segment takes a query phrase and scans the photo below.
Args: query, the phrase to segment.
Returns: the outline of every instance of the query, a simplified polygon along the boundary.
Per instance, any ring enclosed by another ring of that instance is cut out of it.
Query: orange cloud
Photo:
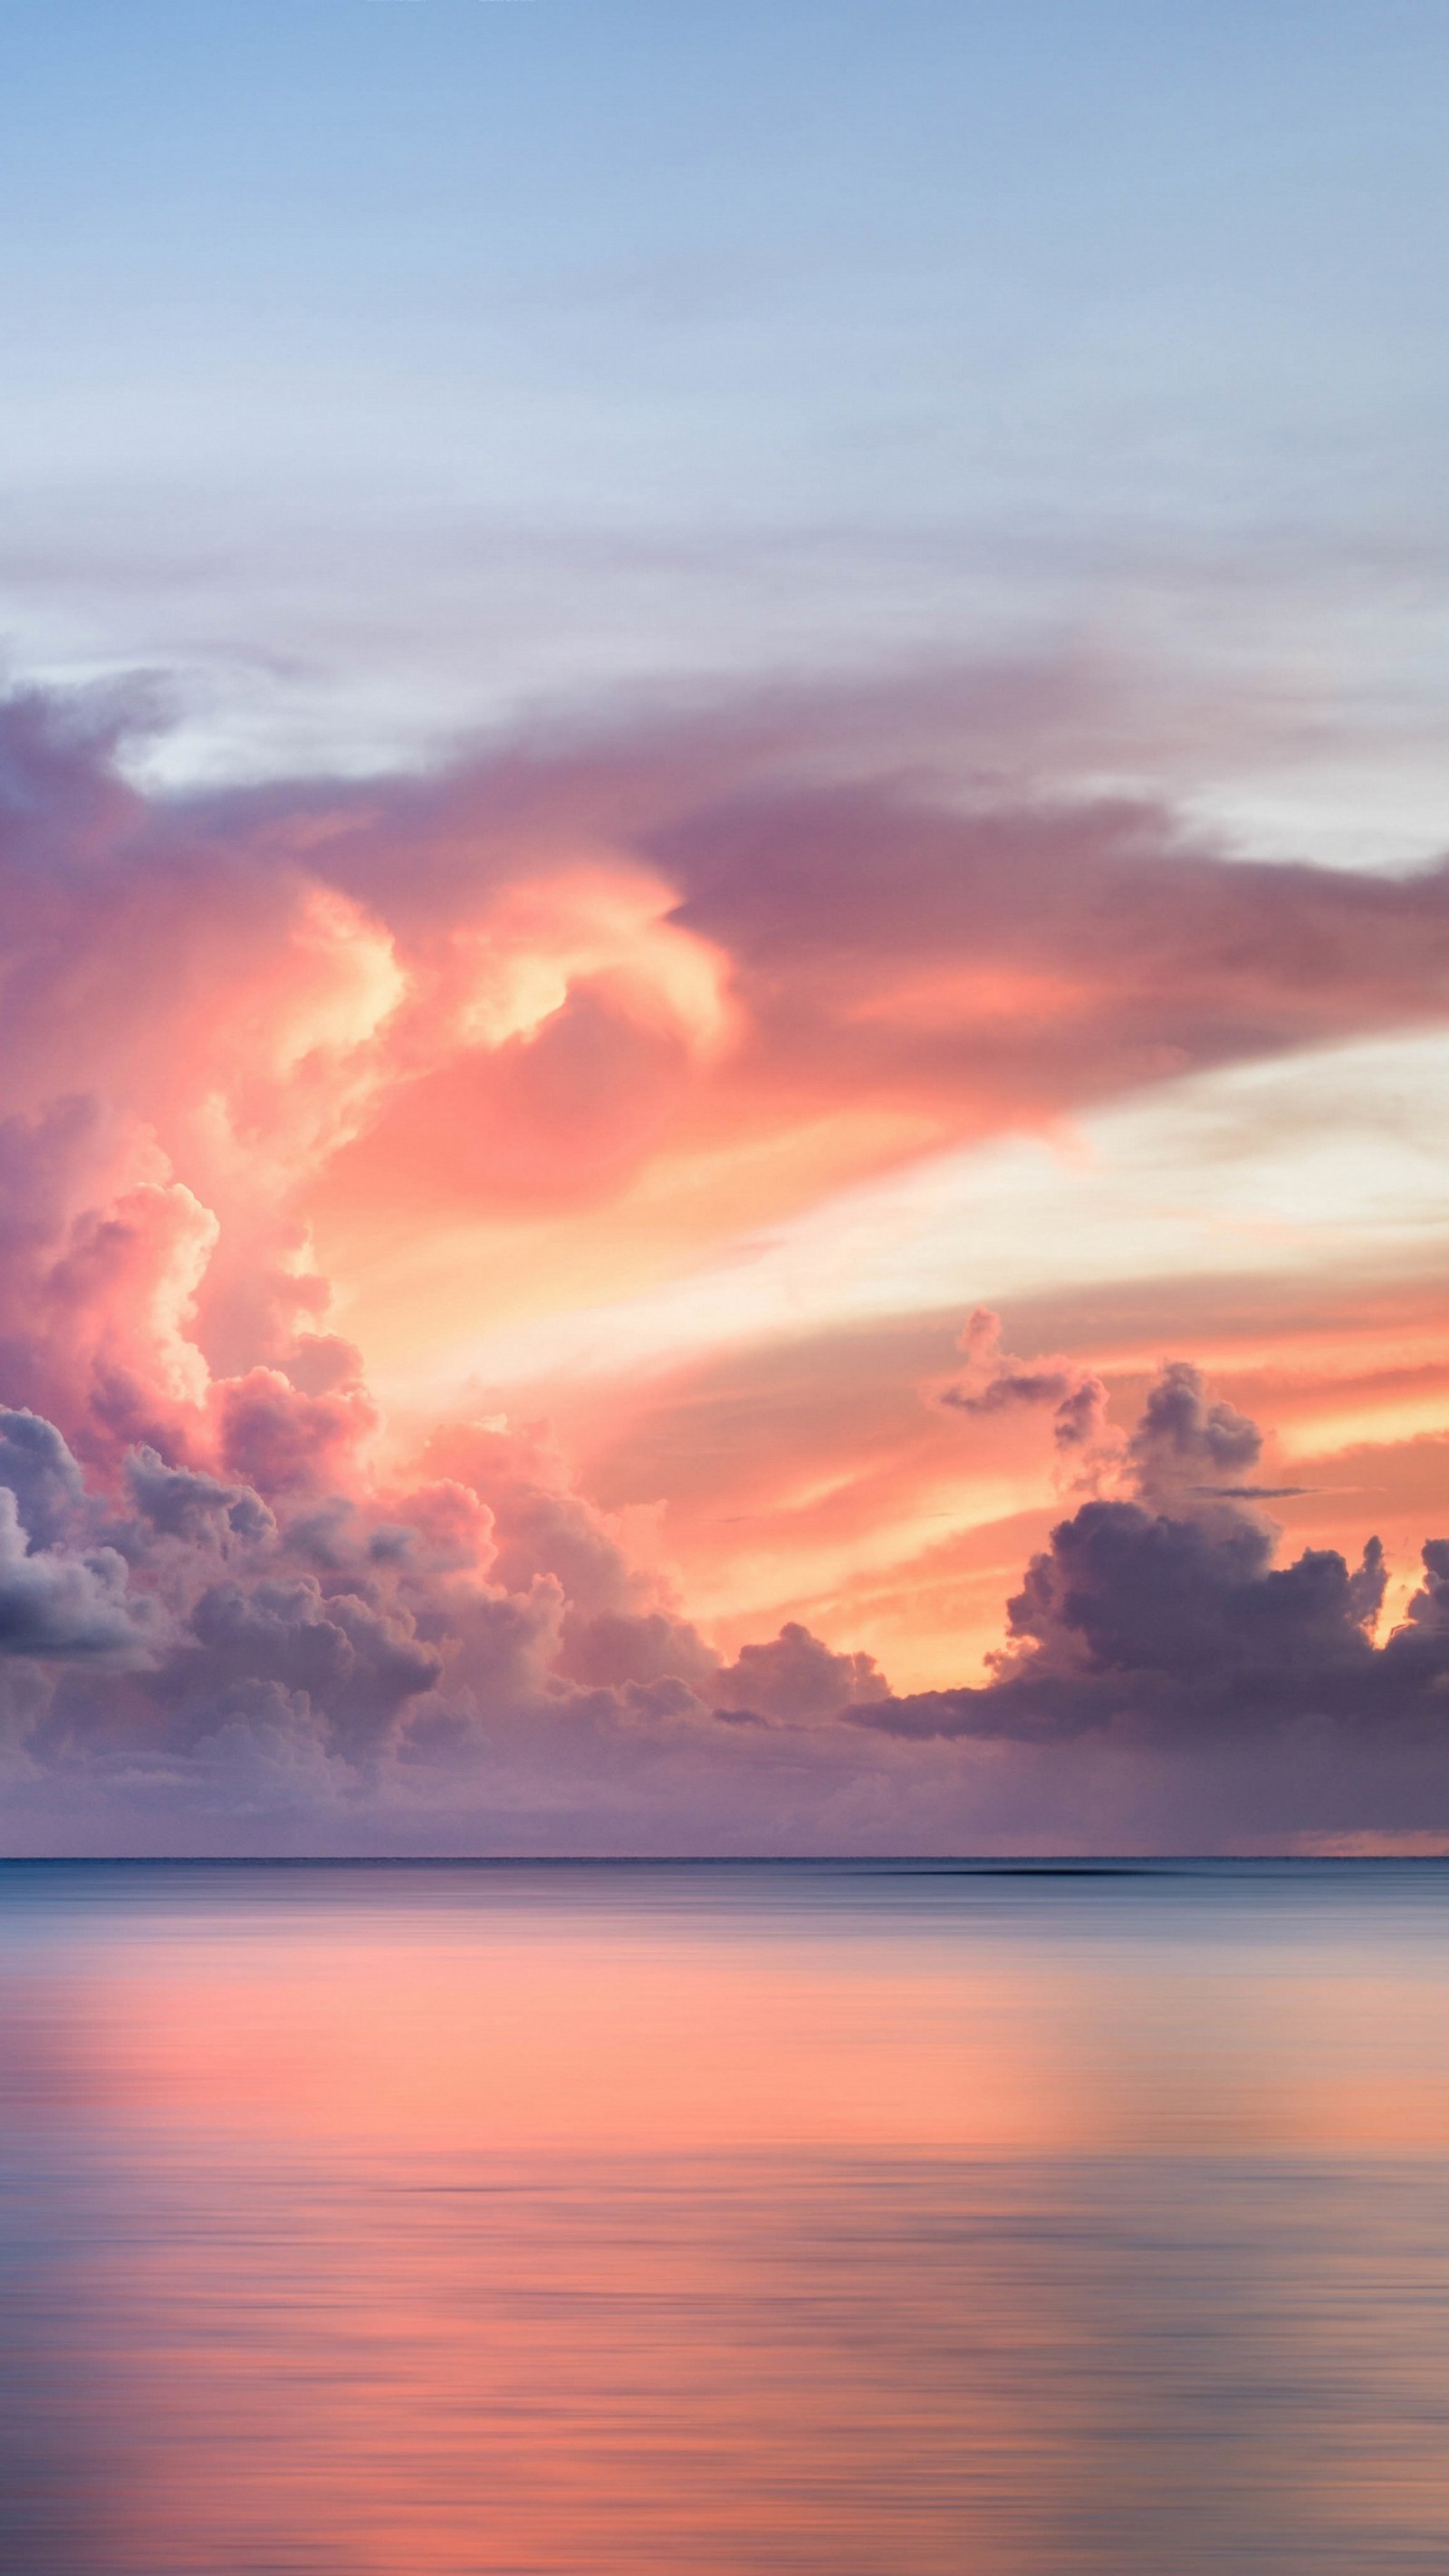
[[[17,1458],[42,1433],[58,1442],[67,1513],[46,1536],[15,1507],[15,1633],[51,1640],[21,1692],[26,1744],[135,1740],[186,1804],[196,1780],[285,1823],[371,1795],[379,1773],[424,1816],[432,1766],[502,1767],[520,1826],[548,1836],[551,1798],[628,1815],[658,1786],[661,1818],[718,1795],[745,1841],[778,1749],[721,1739],[719,1709],[771,1736],[828,1720],[809,1831],[930,1830],[928,1728],[841,1731],[863,1692],[934,1690],[966,1708],[1024,1556],[1052,1568],[1047,1527],[1090,1489],[1194,1530],[1200,1494],[1259,1533],[1269,1502],[1315,1563],[1382,1529],[1412,1645],[1365,1665],[1332,1604],[1313,1633],[1335,1674],[1396,1675],[1422,1715],[1438,1614],[1412,1608],[1449,1401],[1434,1294],[1357,1280],[1334,1296],[1266,1278],[1252,1313],[1186,1281],[1015,1307],[1010,1338],[928,1314],[822,1331],[801,1252],[799,1329],[762,1335],[735,1315],[731,1291],[763,1229],[809,1219],[850,1187],[968,1144],[1062,1132],[1087,1111],[1195,1076],[1449,1019],[1449,868],[1394,878],[1230,859],[1149,803],[1073,795],[1047,775],[1003,799],[831,774],[828,712],[781,731],[689,723],[604,746],[534,745],[426,777],[151,801],[119,780],[113,745],[31,698],[0,715],[17,794],[0,831],[0,953],[9,1017],[0,1084],[0,1394]],[[574,1311],[595,1317],[589,1365],[492,1394],[465,1378],[490,1325]],[[1185,1484],[1148,1458],[1139,1407],[1197,1398],[1157,1363],[1184,1347],[1213,1360],[1223,1391]],[[687,1363],[610,1340],[617,1301],[696,1283],[708,1264],[710,1334]],[[67,1673],[63,1607],[99,1600],[131,1659],[104,1683]],[[1184,1586],[1228,1583],[1190,1536],[1174,1561]],[[1288,1597],[1256,1556],[1244,1616]],[[1276,1452],[1233,1426],[1235,1406],[1276,1423]],[[556,1415],[555,1442],[528,1427],[533,1402]]]

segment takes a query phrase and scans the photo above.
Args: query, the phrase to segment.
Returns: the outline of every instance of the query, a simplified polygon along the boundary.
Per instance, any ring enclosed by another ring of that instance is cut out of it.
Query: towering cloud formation
[[[1333,1550],[1310,1550],[1286,1568],[1274,1568],[1274,1534],[1249,1487],[1228,1488],[1205,1481],[1215,1474],[1252,1468],[1262,1447],[1257,1426],[1223,1402],[1211,1400],[1196,1369],[1178,1361],[1162,1369],[1127,1448],[1132,1495],[1090,1500],[1057,1526],[1007,1609],[1010,1639],[987,1688],[927,1694],[863,1712],[863,1721],[901,1734],[1066,1735],[1125,1727],[1147,1740],[1224,1741],[1239,1732],[1271,1734],[1305,1717],[1366,1727],[1409,1718],[1435,1733],[1444,1722],[1444,1662],[1425,1639],[1437,1632],[1434,1585],[1442,1542],[1425,1549],[1430,1584],[1381,1650],[1371,1642],[1386,1588],[1382,1546],[1371,1538],[1355,1571]]]
[[[1030,1125],[1178,1071],[1443,1015],[1449,986],[1449,876],[1393,881],[1229,862],[1188,844],[1151,808],[1044,796],[1004,809],[792,781],[821,748],[742,725],[511,753],[446,776],[150,801],[123,783],[106,712],[24,698],[0,717],[0,1646],[5,1835],[14,1848],[793,1848],[1131,1834],[1120,1756],[1161,1789],[1152,1833],[1178,1833],[1169,1782],[1209,1758],[1242,1789],[1212,1831],[1334,1829],[1413,1800],[1440,1760],[1449,1692],[1449,1547],[1434,1541],[1408,1619],[1376,1646],[1384,1565],[1315,1549],[1277,1569],[1255,1428],[1178,1363],[1163,1372],[1130,1436],[1109,1428],[1102,1378],[1068,1357],[1014,1361],[992,1316],[972,1318],[960,1371],[922,1394],[972,1435],[1041,1415],[1075,1509],[1031,1563],[987,1683],[895,1699],[869,1656],[823,1643],[796,1620],[725,1659],[616,1520],[584,1498],[545,1433],[416,1394],[387,1422],[317,1259],[330,1246],[350,1331],[445,1341],[484,1297],[546,1302],[576,1256],[670,1264],[942,1142]],[[1287,1742],[1314,1747],[1294,1807]]]

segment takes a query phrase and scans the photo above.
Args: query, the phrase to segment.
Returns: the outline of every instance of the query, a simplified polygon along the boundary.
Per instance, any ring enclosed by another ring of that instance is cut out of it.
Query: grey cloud
[[[1207,1394],[1198,1371],[1176,1362],[1161,1372],[1128,1449],[1139,1478],[1140,1499],[1091,1500],[1056,1526],[1008,1607],[1009,1642],[987,1684],[919,1694],[854,1713],[856,1723],[918,1739],[935,1736],[1030,1741],[1126,1730],[1140,1741],[1228,1752],[1243,1738],[1270,1738],[1310,1720],[1362,1745],[1387,1745],[1410,1734],[1449,1753],[1449,1540],[1425,1543],[1424,1581],[1403,1624],[1380,1645],[1373,1641],[1388,1578],[1382,1545],[1371,1537],[1355,1570],[1334,1550],[1310,1549],[1278,1568],[1273,1530],[1230,1490],[1184,1486],[1185,1473],[1206,1459],[1251,1463],[1262,1445],[1256,1425]]]
[[[628,1684],[647,1685],[666,1677],[682,1681],[703,1693],[714,1689],[721,1661],[690,1624],[660,1611],[641,1613],[602,1611],[584,1617],[573,1611],[565,1617],[559,1669],[587,1686],[619,1687]]]
[[[1257,1425],[1225,1401],[1208,1397],[1201,1371],[1186,1361],[1167,1362],[1149,1393],[1143,1413],[1129,1443],[1128,1454],[1141,1494],[1147,1499],[1180,1497],[1195,1481],[1209,1475],[1228,1476],[1253,1469],[1261,1453],[1262,1437]]]
[[[208,1586],[190,1614],[188,1645],[173,1657],[155,1685],[158,1695],[178,1706],[212,1706],[223,1689],[251,1681],[274,1682],[326,1715],[343,1743],[367,1744],[406,1704],[435,1685],[442,1667],[438,1650],[415,1639],[410,1624],[349,1593],[324,1595],[313,1576],[266,1579],[247,1588],[232,1580]]]
[[[1299,1485],[1286,1485],[1242,1484],[1238,1485],[1201,1485],[1191,1490],[1209,1499],[1247,1501],[1297,1498],[1316,1489]]]
[[[224,1483],[194,1471],[167,1465],[154,1449],[143,1447],[126,1455],[125,1474],[134,1504],[157,1532],[190,1541],[221,1525],[238,1538],[257,1541],[275,1534],[276,1522],[270,1510],[250,1487]]]
[[[1099,1376],[1075,1363],[1055,1359],[1032,1366],[1013,1358],[1003,1349],[1000,1319],[990,1308],[975,1309],[960,1340],[969,1367],[966,1379],[941,1389],[940,1402],[975,1418],[988,1418],[1020,1409],[1053,1407],[1053,1441],[1062,1457],[1101,1450],[1109,1438],[1106,1423],[1107,1390]]]
[[[860,1702],[878,1702],[885,1689],[884,1677],[873,1658],[863,1653],[836,1653],[797,1622],[787,1622],[773,1641],[743,1646],[734,1664],[714,1674],[710,1693],[721,1714],[747,1715],[803,1724],[833,1716]]]
[[[154,1605],[129,1593],[129,1567],[117,1551],[102,1547],[83,1555],[52,1547],[30,1550],[13,1489],[0,1485],[0,1655],[39,1658],[91,1658],[144,1653],[155,1631]]]
[[[85,1500],[81,1469],[55,1426],[25,1409],[0,1411],[0,1484],[14,1493],[20,1520],[31,1543],[47,1547],[75,1528],[83,1516]]]

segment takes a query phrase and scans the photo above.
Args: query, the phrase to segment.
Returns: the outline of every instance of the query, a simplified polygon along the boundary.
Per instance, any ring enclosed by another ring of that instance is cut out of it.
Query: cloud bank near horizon
[[[89,1488],[56,1428],[24,1410],[0,1419],[0,1676],[8,1847],[164,1851],[786,1851],[1239,1846],[1363,1830],[1414,1831],[1449,1782],[1449,1539],[1425,1542],[1422,1585],[1381,1645],[1373,1641],[1386,1587],[1382,1548],[1371,1537],[1356,1569],[1325,1548],[1280,1567],[1261,1505],[1203,1484],[1203,1475],[1257,1460],[1260,1435],[1181,1361],[1164,1367],[1111,1475],[1121,1490],[1083,1500],[1030,1563],[985,1685],[894,1697],[869,1656],[835,1652],[796,1623],[726,1661],[633,1571],[602,1520],[529,1445],[500,1430],[447,1435],[468,1475],[351,1497],[286,1480],[271,1504],[255,1489],[129,1451],[115,1501]]]
[[[1315,1546],[1277,1567],[1259,1433],[1182,1361],[1160,1374],[1133,1429],[1112,1426],[1102,1375],[1072,1353],[1013,1359],[992,1317],[973,1318],[954,1374],[919,1391],[923,1415],[1026,1459],[1071,1502],[1008,1607],[1008,1638],[984,1683],[896,1695],[870,1653],[787,1618],[774,1636],[716,1642],[639,1526],[590,1499],[542,1427],[428,1399],[384,1420],[367,1366],[378,1338],[424,1357],[499,1293],[525,1310],[641,1260],[666,1277],[869,1178],[1210,1070],[1443,1023],[1449,1003],[1449,867],[1397,878],[1228,858],[1158,805],[1073,792],[1047,773],[1004,790],[829,773],[839,717],[808,707],[521,743],[444,773],[149,800],[116,767],[122,710],[28,693],[0,712],[0,1403],[0,1657],[8,1849],[826,1850],[1229,1844],[1449,1820],[1449,1544],[1426,1532],[1423,1583],[1380,1645],[1384,1557]]]

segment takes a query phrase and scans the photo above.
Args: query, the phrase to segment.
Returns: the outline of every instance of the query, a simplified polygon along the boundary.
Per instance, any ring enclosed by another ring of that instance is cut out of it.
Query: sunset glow
[[[1443,30],[1415,5],[1385,29],[1349,4],[1320,48],[1282,17],[900,10],[693,16],[436,0],[329,15],[143,0],[126,32],[72,0],[57,25],[25,0],[8,17],[17,229],[46,249],[9,304],[10,686],[0,717],[0,1465],[6,1830],[16,1851],[583,1852],[1265,1847],[1449,1829],[1449,1357],[1444,1340],[1449,959],[1439,453]]]
[[[1442,2576],[1449,2563],[1449,614],[1449,9],[1411,0],[0,0],[0,2576]]]

